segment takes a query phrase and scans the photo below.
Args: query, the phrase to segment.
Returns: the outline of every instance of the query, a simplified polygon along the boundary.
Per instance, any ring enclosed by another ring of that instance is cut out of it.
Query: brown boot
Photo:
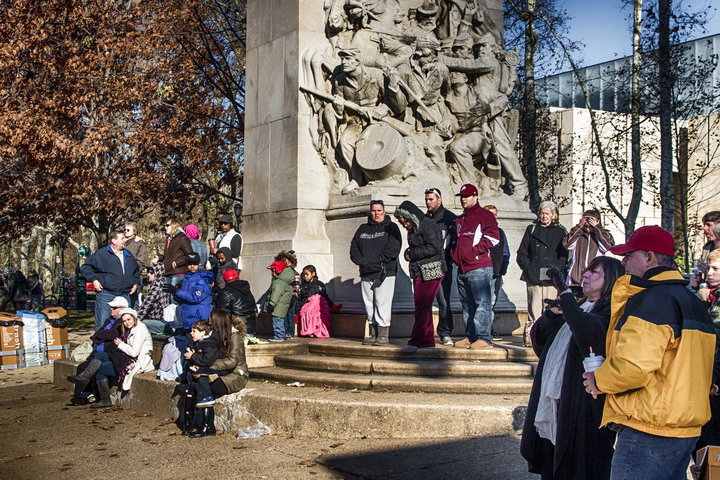
[[[362,344],[365,345],[371,345],[375,343],[377,339],[378,335],[378,328],[377,324],[373,323],[369,324],[369,330],[370,336],[367,338],[363,340]]]
[[[378,335],[376,341],[372,345],[374,346],[385,345],[389,343],[389,327],[382,327],[378,326]]]
[[[471,349],[482,349],[493,348],[493,345],[483,340],[479,339],[474,342],[471,343],[468,348]]]

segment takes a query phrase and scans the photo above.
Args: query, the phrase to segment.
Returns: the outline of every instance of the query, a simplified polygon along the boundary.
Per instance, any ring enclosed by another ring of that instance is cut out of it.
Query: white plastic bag
[[[70,359],[77,362],[84,362],[91,355],[93,351],[92,344],[90,341],[86,341],[73,349],[70,355]]]

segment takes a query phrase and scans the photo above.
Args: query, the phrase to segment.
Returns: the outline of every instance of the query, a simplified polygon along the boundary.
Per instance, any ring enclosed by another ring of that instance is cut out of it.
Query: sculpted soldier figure
[[[503,77],[502,66],[495,54],[497,46],[492,35],[486,34],[477,41],[476,46],[478,57],[473,59],[463,59],[445,56],[441,56],[441,61],[453,70],[478,73],[475,88],[477,95],[477,102],[472,111],[477,118],[469,132],[452,142],[448,148],[451,157],[458,165],[462,180],[471,183],[477,182],[478,172],[474,165],[474,156],[482,154],[484,150],[490,150],[501,166],[508,183],[508,193],[522,195],[527,194],[527,183],[522,173],[518,157],[515,152],[502,115],[508,108],[509,101],[507,94],[512,85],[503,85],[507,82]]]

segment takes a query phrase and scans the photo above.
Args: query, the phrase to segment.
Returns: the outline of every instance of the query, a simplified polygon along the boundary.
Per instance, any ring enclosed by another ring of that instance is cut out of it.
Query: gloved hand
[[[177,286],[172,285],[168,284],[166,284],[163,286],[163,290],[165,293],[174,294],[175,294],[177,290]]]
[[[265,309],[268,314],[272,314],[273,310],[274,310],[274,306],[273,305],[268,303],[266,306],[266,309]]]

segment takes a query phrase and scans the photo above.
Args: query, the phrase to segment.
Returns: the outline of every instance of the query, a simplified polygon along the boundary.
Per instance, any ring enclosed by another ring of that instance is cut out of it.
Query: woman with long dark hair
[[[228,394],[237,392],[243,389],[247,382],[249,375],[245,354],[244,337],[246,333],[245,322],[239,317],[231,318],[230,314],[223,310],[214,309],[211,314],[209,320],[213,331],[219,336],[221,355],[210,368],[220,372],[217,378],[210,382],[210,388],[213,398],[218,398]],[[197,408],[196,404],[194,383],[190,375],[190,381],[181,399],[180,412],[177,422],[183,434],[193,437],[201,437],[215,434],[216,430],[214,424],[214,406]]]
[[[578,300],[569,288],[559,296],[559,306],[549,307],[533,326],[531,332],[534,350],[540,358],[531,393],[521,441],[521,453],[528,463],[530,472],[540,474],[543,479],[609,479],[615,433],[605,427],[600,430],[604,398],[594,399],[585,392],[582,381],[583,359],[591,353],[605,356],[605,341],[610,319],[610,297],[615,280],[624,274],[624,268],[619,260],[609,257],[597,257],[591,261],[582,276],[583,297]]]

